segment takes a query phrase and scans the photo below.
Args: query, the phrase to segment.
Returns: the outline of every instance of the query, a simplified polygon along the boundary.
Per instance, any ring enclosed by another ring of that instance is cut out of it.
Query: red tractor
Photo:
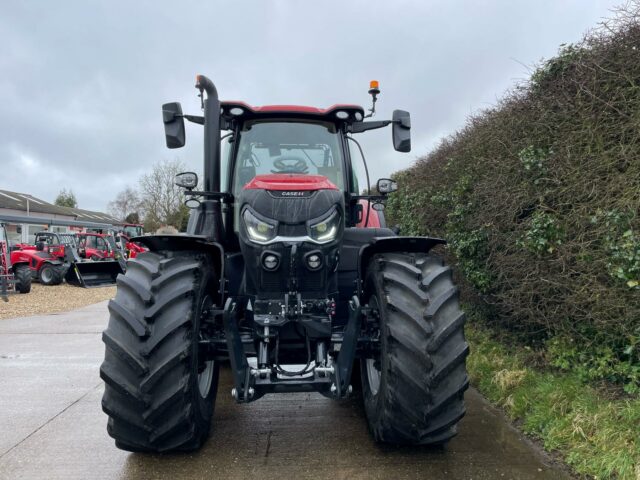
[[[142,236],[144,235],[143,226],[139,224],[124,224],[118,233],[119,241],[121,248],[125,253],[127,259],[135,258],[140,253],[141,253],[149,250],[139,242],[131,240],[132,238]]]
[[[97,261],[116,258],[117,248],[114,237],[108,234],[90,233],[76,233],[78,252],[81,258]]]
[[[121,240],[124,245],[124,249],[127,260],[128,259],[136,258],[138,254],[149,250],[137,241],[133,241],[126,235],[123,232],[120,236]]]
[[[463,396],[468,384],[465,362],[468,350],[463,331],[464,319],[450,269],[431,249],[446,242],[437,238],[397,236],[377,214],[396,185],[391,179],[377,180],[377,195],[361,195],[363,183],[371,193],[368,177],[358,179],[354,167],[359,149],[355,134],[391,125],[395,150],[410,152],[410,113],[394,110],[392,120],[366,121],[373,113],[379,89],[376,82],[370,90],[374,103],[369,115],[358,105],[336,105],[326,109],[297,106],[254,107],[242,102],[220,102],[212,80],[199,75],[196,82],[205,116],[183,114],[179,102],[162,106],[167,147],[178,148],[185,144],[185,119],[204,126],[204,180],[200,191],[197,174],[188,171],[177,176],[177,185],[184,188],[191,214],[186,234],[137,237],[149,249],[128,262],[127,274],[118,276],[116,297],[109,302],[110,320],[103,334],[106,355],[100,370],[105,386],[102,407],[109,417],[107,430],[119,448],[143,453],[198,449],[207,439],[212,422],[221,362],[229,359],[234,386],[230,393],[237,403],[253,402],[265,395],[292,392],[316,392],[334,399],[344,398],[360,383],[370,432],[377,441],[397,444],[442,445],[456,434],[456,425],[465,412]],[[221,166],[221,129],[229,132],[224,136],[225,166]],[[352,369],[357,361],[360,375],[352,379]]]
[[[15,292],[24,294],[30,292],[31,288],[31,274],[28,263],[26,261],[14,263],[11,262],[9,252],[9,242],[6,233],[6,229],[4,224],[0,223],[0,296],[3,300],[8,301],[8,294]]]
[[[65,261],[65,245],[58,234],[50,232],[38,232],[35,236],[35,245],[18,243],[10,253],[10,257],[12,265],[23,264],[27,264],[31,274],[32,278],[37,280],[44,285],[57,285],[63,282],[64,278],[69,266]]]

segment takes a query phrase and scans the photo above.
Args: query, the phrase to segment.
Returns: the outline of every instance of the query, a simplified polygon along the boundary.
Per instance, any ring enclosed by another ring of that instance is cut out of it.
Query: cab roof
[[[345,122],[349,123],[360,121],[364,118],[364,108],[358,105],[346,104],[336,104],[324,109],[316,107],[293,105],[276,105],[252,106],[244,102],[238,101],[221,101],[222,116],[229,120],[237,119],[262,118],[276,117],[283,116],[297,118],[305,118],[336,122]]]

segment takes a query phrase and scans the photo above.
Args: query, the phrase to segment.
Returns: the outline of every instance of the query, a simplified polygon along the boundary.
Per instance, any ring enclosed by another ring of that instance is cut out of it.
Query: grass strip
[[[473,385],[494,404],[504,409],[510,418],[515,421],[524,432],[539,440],[547,451],[559,453],[564,460],[576,473],[600,479],[629,479],[640,480],[640,398],[621,395],[613,396],[584,383],[575,373],[559,372],[533,365],[532,359],[535,354],[530,349],[511,345],[497,339],[492,329],[472,320],[468,323],[466,332],[472,353],[468,359],[468,370]]]

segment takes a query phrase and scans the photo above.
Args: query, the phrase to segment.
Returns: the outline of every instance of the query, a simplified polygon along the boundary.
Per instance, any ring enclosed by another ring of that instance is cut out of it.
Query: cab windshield
[[[134,237],[141,236],[143,235],[142,228],[141,226],[128,225],[123,228],[123,233],[129,237],[130,238]]]
[[[334,124],[328,123],[307,123],[299,121],[260,121],[246,122],[240,133],[237,158],[235,165],[233,192],[236,194],[257,175],[272,174],[322,175],[326,177],[340,189],[344,191],[344,176],[341,145],[339,135]]]

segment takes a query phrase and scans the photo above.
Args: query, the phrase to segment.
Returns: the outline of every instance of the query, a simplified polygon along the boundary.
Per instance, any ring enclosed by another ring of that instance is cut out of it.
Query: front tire
[[[63,280],[64,276],[62,267],[58,265],[55,265],[48,263],[43,264],[38,272],[38,279],[41,284],[49,286],[55,285],[59,285]]]
[[[31,272],[27,265],[17,265],[14,269],[14,274],[16,282],[15,285],[16,290],[21,294],[25,294],[30,292],[31,290],[32,277]]]
[[[100,370],[106,388],[101,405],[109,417],[107,431],[115,439],[117,448],[137,452],[191,451],[199,448],[208,438],[217,390],[219,369],[218,362],[200,359],[199,344],[201,337],[201,320],[213,306],[213,296],[217,290],[216,278],[207,256],[191,252],[167,253],[146,252],[129,261],[126,274],[118,276],[116,297],[109,302],[110,318],[108,326],[102,335],[105,346],[105,359]]]
[[[364,403],[370,430],[377,441],[398,444],[425,445],[443,445],[456,434],[458,422],[465,413],[463,395],[469,384],[465,366],[465,359],[469,350],[463,334],[464,315],[459,306],[458,292],[453,283],[450,268],[444,266],[442,260],[428,254],[387,253],[374,256],[369,266],[365,289],[371,313],[368,329],[379,334],[380,352],[360,361]]]

